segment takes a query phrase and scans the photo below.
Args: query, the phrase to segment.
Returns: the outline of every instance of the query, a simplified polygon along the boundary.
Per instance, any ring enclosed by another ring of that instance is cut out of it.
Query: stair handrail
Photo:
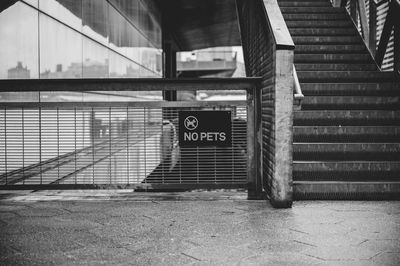
[[[294,96],[295,104],[299,106],[301,106],[302,101],[304,98],[304,96],[302,92],[298,77],[296,69],[294,64],[293,63],[293,68],[294,86]]]

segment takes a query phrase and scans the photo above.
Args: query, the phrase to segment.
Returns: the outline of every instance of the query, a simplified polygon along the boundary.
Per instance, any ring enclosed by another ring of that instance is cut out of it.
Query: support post
[[[357,3],[358,11],[360,19],[362,33],[366,44],[369,46],[369,39],[370,39],[369,35],[369,31],[368,22],[365,4],[365,0],[357,0]]]
[[[294,50],[276,50],[275,57],[275,104],[275,151],[274,149],[275,157],[274,177],[271,192],[270,200],[272,205],[277,208],[287,208],[291,207],[293,199],[292,161],[293,155],[293,150],[292,146],[293,138],[293,101],[294,87],[293,70]]]
[[[377,10],[375,1],[373,0],[369,0],[369,34],[370,32],[369,39],[369,48],[373,55],[375,56],[376,50],[376,14]]]
[[[165,40],[163,44],[164,58],[164,78],[176,78],[176,51],[174,51],[173,46],[171,41]],[[176,91],[167,91],[163,90],[163,96],[164,100],[171,101],[176,101]]]
[[[399,19],[396,19],[394,23],[394,70],[396,73],[400,73],[400,23]],[[395,10],[396,10],[395,14],[399,14],[400,10],[400,5],[397,5]]]
[[[357,0],[350,0],[350,14],[355,24],[357,25],[358,20],[357,19]]]
[[[261,115],[261,93],[259,88],[254,88],[247,91],[248,112],[247,116],[247,128],[248,132],[247,137],[247,143],[248,159],[247,163],[248,169],[248,200],[258,200],[263,199],[262,187],[262,145],[262,138]]]

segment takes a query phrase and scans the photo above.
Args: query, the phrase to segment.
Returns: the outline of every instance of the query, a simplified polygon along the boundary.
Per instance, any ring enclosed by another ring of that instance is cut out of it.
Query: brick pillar
[[[293,68],[294,46],[277,4],[276,0],[236,0],[237,4],[241,36],[247,77],[262,77],[261,107],[262,119],[262,175],[263,187],[273,207],[282,208],[292,207],[292,174],[293,96]],[[287,42],[278,40],[279,34],[289,36]],[[269,11],[271,16],[268,18]]]

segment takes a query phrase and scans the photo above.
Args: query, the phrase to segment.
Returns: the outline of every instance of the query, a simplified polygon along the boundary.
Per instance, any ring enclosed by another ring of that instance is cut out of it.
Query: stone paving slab
[[[400,202],[396,201],[303,201],[295,202],[292,209],[274,209],[265,201],[248,201],[245,192],[235,191],[168,193],[137,193],[130,190],[90,190],[72,191],[0,191],[0,265],[400,265]]]

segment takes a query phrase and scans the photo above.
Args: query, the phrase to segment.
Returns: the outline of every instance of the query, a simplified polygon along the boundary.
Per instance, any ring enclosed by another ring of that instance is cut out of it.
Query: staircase
[[[400,82],[393,72],[380,72],[351,19],[344,8],[333,8],[329,0],[278,0],[282,12],[295,44],[295,64],[302,90],[305,96],[301,110],[295,112],[294,119],[293,169],[294,191],[294,199],[400,199]]]

